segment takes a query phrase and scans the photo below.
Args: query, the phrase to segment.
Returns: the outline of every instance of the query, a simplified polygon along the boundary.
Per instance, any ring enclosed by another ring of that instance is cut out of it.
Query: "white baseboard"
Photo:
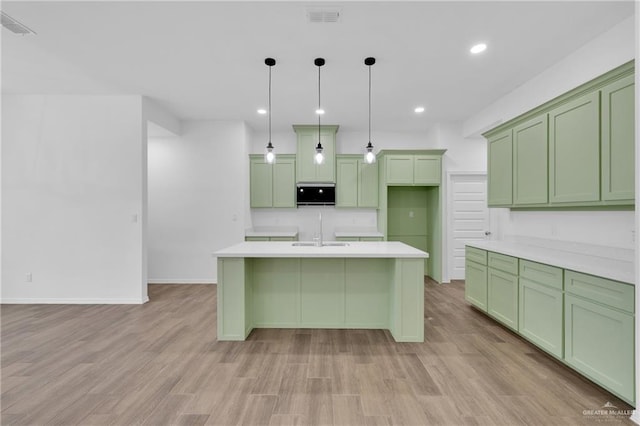
[[[638,410],[634,410],[632,416],[631,414],[630,420],[635,423],[640,425],[640,411]]]
[[[0,304],[143,304],[149,301],[148,297],[144,298],[134,299],[106,299],[72,298],[6,298],[0,299]]]
[[[216,284],[216,281],[212,281],[212,278],[194,279],[182,279],[178,278],[168,279],[164,279],[148,278],[148,284]]]

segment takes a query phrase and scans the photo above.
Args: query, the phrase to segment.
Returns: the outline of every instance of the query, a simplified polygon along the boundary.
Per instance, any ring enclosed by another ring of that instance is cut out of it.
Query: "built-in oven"
[[[335,183],[297,183],[297,193],[296,200],[298,206],[312,206],[335,205]]]

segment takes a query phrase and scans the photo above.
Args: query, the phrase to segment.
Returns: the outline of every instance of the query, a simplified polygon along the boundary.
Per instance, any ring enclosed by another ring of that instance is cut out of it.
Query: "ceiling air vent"
[[[339,22],[340,18],[340,9],[335,9],[321,8],[323,9],[316,8],[312,8],[307,10],[307,18],[309,23],[335,23]]]
[[[1,12],[1,25],[13,33],[25,35],[28,34],[36,34],[35,32],[23,24],[13,18],[4,12]]]

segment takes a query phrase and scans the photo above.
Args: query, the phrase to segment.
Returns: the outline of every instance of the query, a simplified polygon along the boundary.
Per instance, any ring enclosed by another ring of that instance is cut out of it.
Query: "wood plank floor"
[[[144,305],[3,305],[1,315],[1,424],[6,425],[128,425],[301,425],[312,424],[341,425],[542,425],[615,423],[632,424],[627,418],[584,416],[584,410],[598,410],[608,401],[623,411],[631,407],[578,375],[464,303],[464,282],[440,285],[427,281],[425,287],[425,343],[394,343],[388,332],[379,330],[255,330],[246,342],[217,342],[216,337],[216,287],[209,285],[150,285],[150,302]]]

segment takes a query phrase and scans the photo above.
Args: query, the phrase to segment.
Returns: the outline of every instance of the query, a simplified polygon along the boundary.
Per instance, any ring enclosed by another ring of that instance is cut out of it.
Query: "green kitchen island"
[[[218,259],[217,302],[217,340],[245,340],[253,328],[337,328],[388,329],[397,342],[424,342],[424,260],[429,254],[399,242],[373,242],[325,243],[322,247],[309,243],[273,242],[244,242],[215,252]]]

